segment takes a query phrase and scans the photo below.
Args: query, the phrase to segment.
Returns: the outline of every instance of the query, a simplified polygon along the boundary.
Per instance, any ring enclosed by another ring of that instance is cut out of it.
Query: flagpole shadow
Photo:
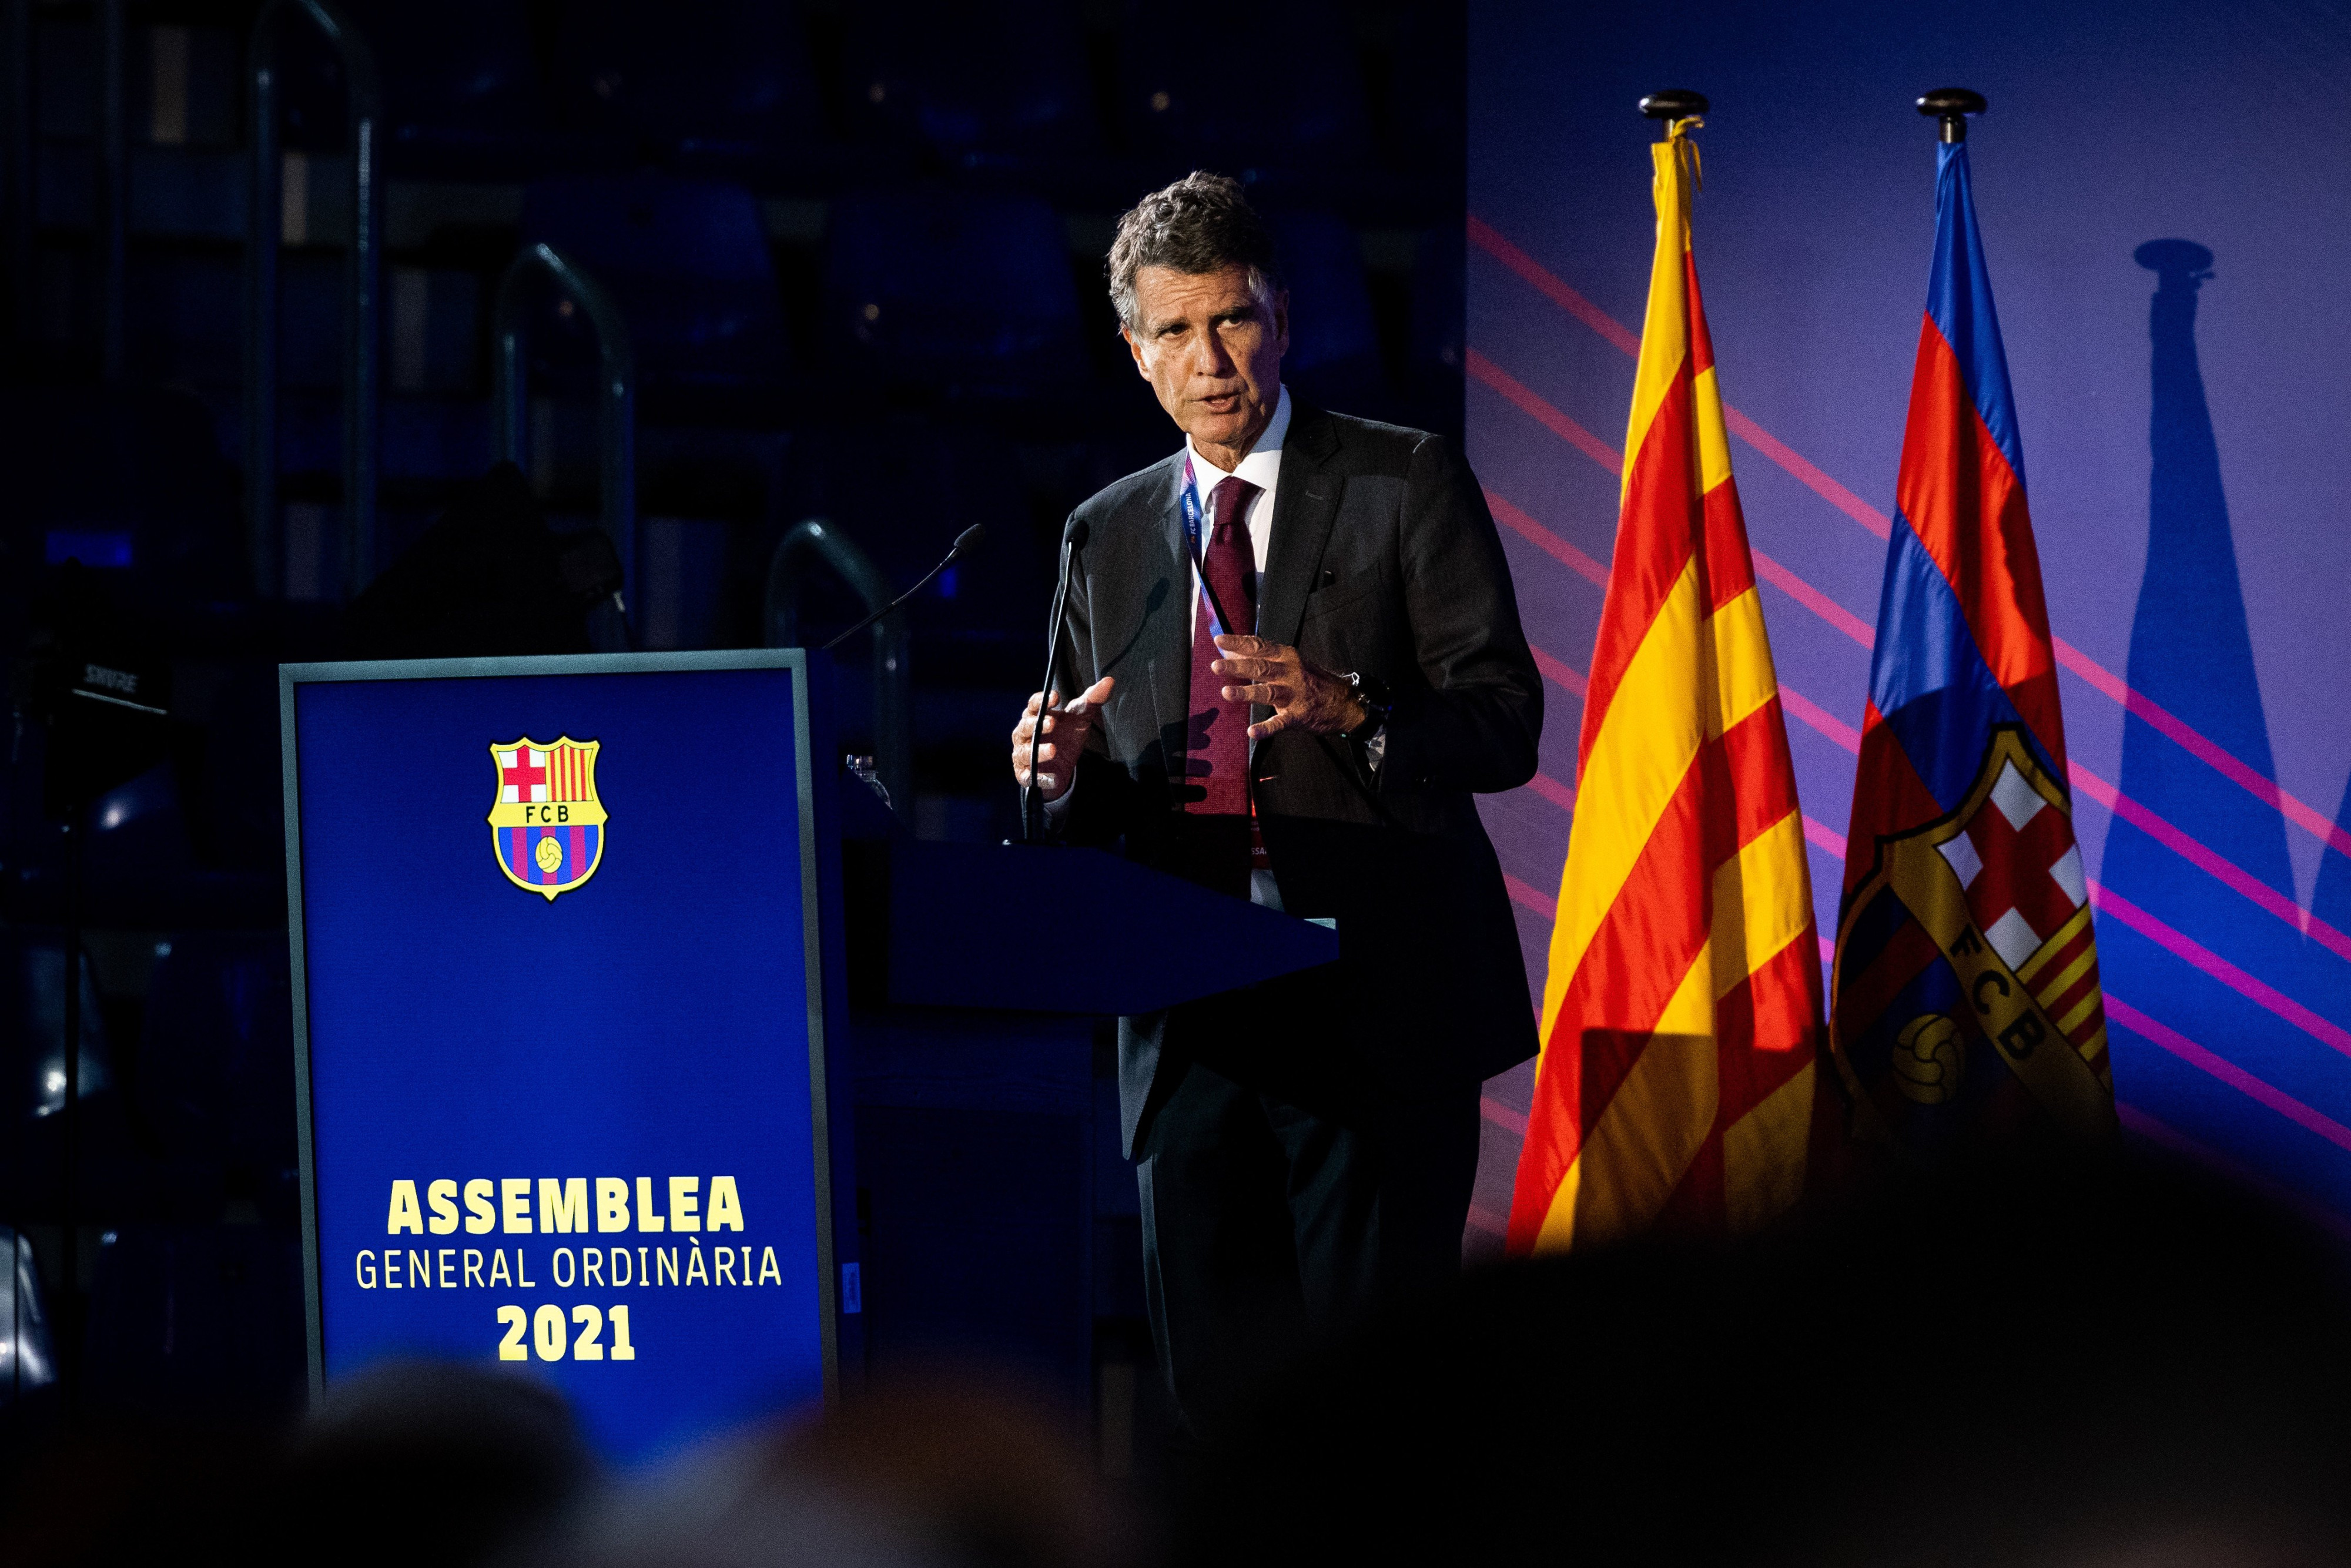
[[[2200,371],[2196,328],[2200,288],[2215,277],[2213,252],[2191,240],[2164,237],[2138,246],[2133,258],[2158,277],[2150,305],[2149,533],[2145,571],[2135,612],[2127,669],[2128,684],[2265,777],[2276,776],[2250,636],[2215,434]],[[2309,972],[2300,933],[2119,816],[2109,830],[2103,864],[2105,883],[2137,905],[2281,991],[2298,991]],[[2124,795],[2290,901],[2294,892],[2283,817],[2133,714],[2126,718],[2119,785]],[[2161,1003],[2163,1022],[2233,1057],[2286,1048],[2291,1029],[2248,999],[2112,921],[2102,923],[2101,962],[2110,990],[2137,1006]]]

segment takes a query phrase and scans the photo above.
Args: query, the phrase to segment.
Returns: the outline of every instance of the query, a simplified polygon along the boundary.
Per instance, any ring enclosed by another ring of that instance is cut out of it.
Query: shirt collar
[[[1269,424],[1236,470],[1229,475],[1198,452],[1187,434],[1185,449],[1195,466],[1196,486],[1204,494],[1224,476],[1239,476],[1263,491],[1271,490],[1279,476],[1281,450],[1291,419],[1291,400],[1285,385],[1279,389],[1276,409]]]

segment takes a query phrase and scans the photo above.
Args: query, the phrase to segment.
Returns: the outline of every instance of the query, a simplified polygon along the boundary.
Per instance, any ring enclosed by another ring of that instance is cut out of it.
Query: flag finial
[[[1920,114],[1938,119],[1939,122],[1939,141],[1945,143],[1963,143],[1967,137],[1967,119],[1986,112],[1988,101],[1981,94],[1963,88],[1946,88],[1930,90],[1916,101]]]
[[[1689,89],[1667,89],[1646,95],[1639,100],[1639,110],[1646,117],[1667,122],[1668,128],[1681,121],[1698,120],[1708,111],[1710,105],[1705,95]]]

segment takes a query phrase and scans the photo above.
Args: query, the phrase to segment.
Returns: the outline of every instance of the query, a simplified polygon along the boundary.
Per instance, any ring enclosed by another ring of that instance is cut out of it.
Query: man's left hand
[[[1348,680],[1304,662],[1296,648],[1250,635],[1217,635],[1214,643],[1224,657],[1212,662],[1212,673],[1243,683],[1222,687],[1223,699],[1267,706],[1274,710],[1270,717],[1249,726],[1247,737],[1256,741],[1290,728],[1321,734],[1343,733],[1364,725],[1370,715]]]

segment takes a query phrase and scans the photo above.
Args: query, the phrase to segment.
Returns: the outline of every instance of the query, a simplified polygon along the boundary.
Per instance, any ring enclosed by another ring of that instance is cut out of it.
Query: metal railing
[[[124,311],[129,204],[129,158],[124,86],[126,34],[125,0],[94,0],[91,190],[99,371],[106,382],[119,381],[125,368],[127,337]],[[38,225],[33,0],[0,0],[0,226],[5,226],[9,293],[8,327],[20,355],[36,336],[34,236]]]
[[[381,208],[377,161],[382,107],[371,50],[331,0],[265,0],[249,36],[249,122],[252,155],[246,255],[247,355],[245,409],[247,545],[257,592],[267,598],[282,592],[282,532],[278,514],[278,260],[283,227],[282,165],[279,152],[277,24],[283,11],[308,16],[335,46],[343,63],[351,146],[352,238],[347,251],[344,311],[342,572],[345,599],[354,598],[373,577],[378,499]]]
[[[820,560],[858,594],[869,612],[889,603],[895,596],[890,580],[846,534],[826,519],[809,519],[793,528],[778,545],[768,574],[763,619],[764,638],[767,647],[799,646],[798,601],[809,560]],[[904,609],[883,615],[872,628],[873,703],[872,738],[876,772],[896,810],[912,818],[913,724],[908,631]]]
[[[529,474],[528,344],[525,320],[528,285],[541,275],[587,316],[595,332],[601,359],[596,398],[599,414],[600,484],[602,520],[622,568],[624,606],[640,603],[635,518],[634,357],[627,328],[617,306],[595,278],[552,246],[542,243],[528,246],[507,268],[497,287],[492,321],[497,455]]]

